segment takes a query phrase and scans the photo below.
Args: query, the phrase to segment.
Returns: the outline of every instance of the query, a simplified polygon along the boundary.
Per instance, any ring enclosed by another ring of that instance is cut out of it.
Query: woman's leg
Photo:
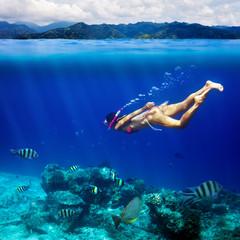
[[[161,111],[157,113],[150,115],[149,113],[148,119],[150,123],[150,124],[154,124],[162,126],[171,128],[182,129],[186,127],[189,123],[192,118],[198,109],[204,101],[206,98],[211,88],[208,88],[200,95],[195,96],[193,100],[194,101],[194,105],[185,112],[182,116],[180,120],[173,119],[173,118],[168,116],[161,113]]]
[[[216,89],[220,91],[223,91],[223,86],[220,84],[209,81],[207,81],[204,87],[197,91],[198,92],[193,93],[190,95],[183,101],[179,103],[175,104],[168,105],[163,107],[162,110],[164,114],[170,117],[172,117],[188,109],[194,102],[194,98],[202,94],[207,90],[210,89],[208,90]]]
[[[205,100],[208,94],[211,89],[209,87],[208,89],[204,91],[201,95],[198,95],[194,97],[194,101],[195,101],[193,106],[186,111],[182,116],[180,120],[180,128],[182,129],[186,127],[189,123],[192,118],[198,109]]]

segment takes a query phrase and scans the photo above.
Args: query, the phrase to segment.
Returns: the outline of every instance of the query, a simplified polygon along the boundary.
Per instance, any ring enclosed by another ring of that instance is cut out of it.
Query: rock
[[[54,164],[50,164],[45,167],[45,170],[42,175],[42,181],[41,185],[43,189],[46,193],[52,192],[60,190],[66,190],[70,187],[68,185],[68,181],[64,171],[64,169],[60,168],[58,165]]]
[[[227,214],[229,210],[229,208],[227,204],[223,203],[224,204],[212,204],[212,212],[217,214],[220,215]]]
[[[190,211],[186,210],[184,211],[180,208],[181,202],[179,196],[175,194],[175,192],[169,190],[161,189],[160,192],[146,195],[145,200],[146,204],[150,207],[150,214],[152,218],[152,222],[158,226],[158,231],[164,235],[164,236],[168,236],[172,239],[193,239],[198,238],[200,231],[200,212],[195,210]]]
[[[50,192],[48,195],[48,200],[52,202],[54,202],[62,206],[63,207],[67,208],[83,206],[85,205],[85,203],[82,199],[82,198],[77,195],[72,193],[69,191],[56,191],[54,192]]]
[[[67,176],[69,180],[69,186],[72,191],[78,192],[80,191],[77,191],[77,188],[75,189],[76,186],[80,186],[89,182],[91,178],[91,175],[89,175],[89,171],[87,170],[82,169],[78,169],[76,172],[68,173]]]
[[[126,182],[133,186],[135,191],[137,192],[135,193],[139,196],[141,196],[146,190],[146,185],[144,181],[142,179],[138,178],[129,178],[131,179],[127,179]]]

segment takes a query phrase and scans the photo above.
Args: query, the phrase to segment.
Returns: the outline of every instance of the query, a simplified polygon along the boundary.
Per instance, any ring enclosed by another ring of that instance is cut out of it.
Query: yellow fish
[[[94,195],[96,195],[100,192],[102,192],[102,190],[98,188],[98,187],[93,185],[89,185],[89,186],[91,189],[91,191],[90,192]]]
[[[139,197],[134,197],[128,204],[125,208],[120,214],[121,217],[115,215],[111,215],[112,218],[114,222],[115,226],[115,228],[117,228],[121,222],[128,223],[132,223],[136,221],[140,213],[142,204],[142,199]]]

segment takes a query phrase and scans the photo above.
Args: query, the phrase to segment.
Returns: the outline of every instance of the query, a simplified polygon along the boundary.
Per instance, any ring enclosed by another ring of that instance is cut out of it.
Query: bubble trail
[[[171,72],[167,71],[163,73],[162,80],[163,78],[162,84],[161,82],[159,86],[152,86],[150,90],[146,93],[142,93],[138,94],[138,97],[130,100],[127,104],[126,104],[121,108],[123,109],[137,103],[137,102],[146,101],[154,101],[154,99],[148,99],[150,98],[159,97],[161,92],[167,89],[168,89],[178,86],[176,85],[181,85],[188,79],[189,79],[192,73],[196,68],[196,66],[194,65],[188,65],[190,66],[184,68],[180,66],[176,66]]]

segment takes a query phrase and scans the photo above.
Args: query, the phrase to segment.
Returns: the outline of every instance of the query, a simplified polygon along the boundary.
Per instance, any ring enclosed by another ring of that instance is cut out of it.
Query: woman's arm
[[[145,106],[139,109],[128,115],[122,119],[116,124],[115,129],[116,130],[117,130],[129,121],[136,116],[149,109],[153,107],[154,106],[154,102],[149,102],[145,104]]]

